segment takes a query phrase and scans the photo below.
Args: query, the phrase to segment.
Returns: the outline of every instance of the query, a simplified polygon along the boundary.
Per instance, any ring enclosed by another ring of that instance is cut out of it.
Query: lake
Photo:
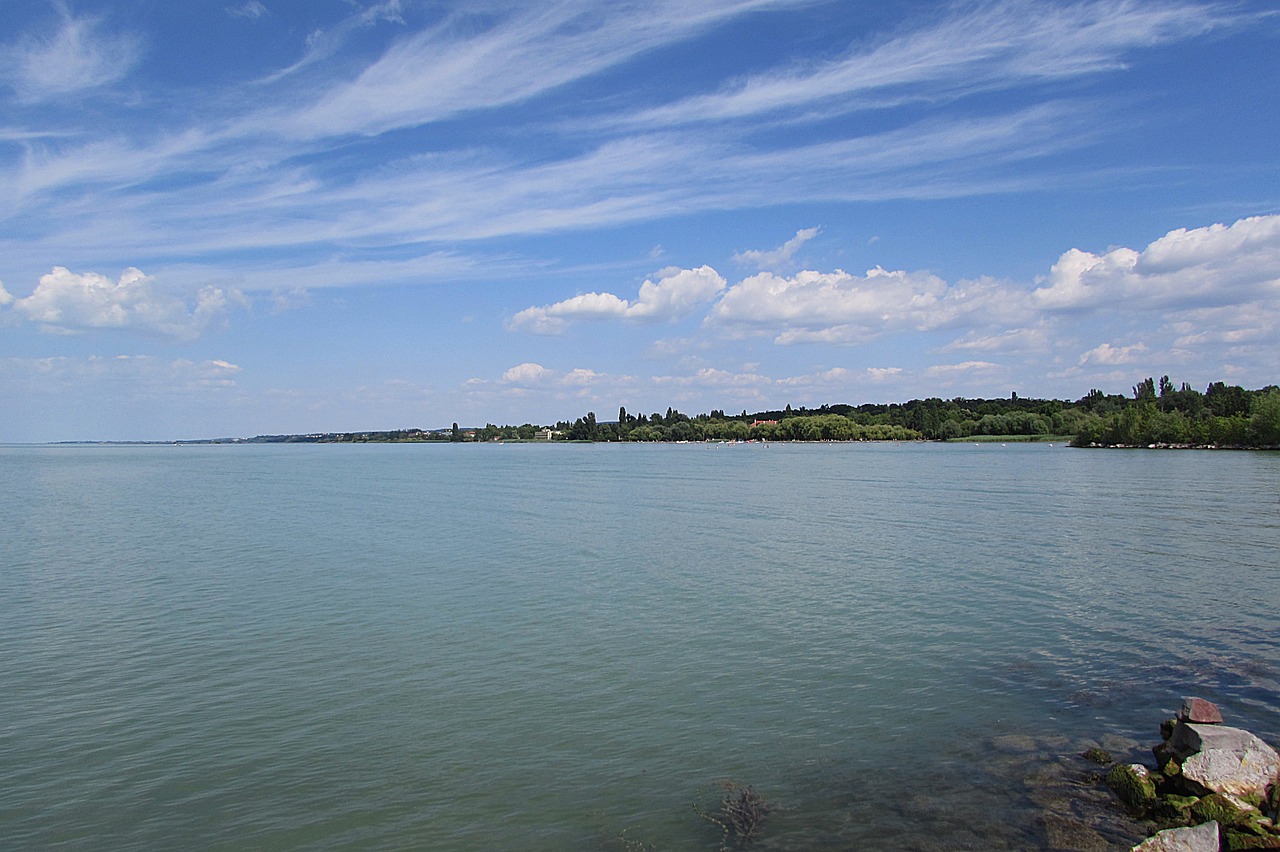
[[[7,519],[0,582],[0,847],[94,849],[718,849],[722,834],[713,822],[727,781],[750,787],[773,807],[753,849],[1021,849],[1126,847],[1141,835],[1117,812],[1079,751],[1094,743],[1148,764],[1159,726],[1189,694],[1219,702],[1228,721],[1280,744],[1280,454],[1213,451],[1090,451],[1036,444],[494,445],[57,446],[0,448],[0,483]]]

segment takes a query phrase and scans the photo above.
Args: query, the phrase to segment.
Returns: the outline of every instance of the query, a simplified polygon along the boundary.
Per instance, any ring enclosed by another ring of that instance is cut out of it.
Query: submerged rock
[[[1211,821],[1192,827],[1185,827],[1164,830],[1134,847],[1132,852],[1220,852],[1219,825],[1215,822]]]
[[[1087,760],[1102,765],[1108,765],[1113,762],[1113,758],[1110,752],[1105,749],[1097,747],[1090,747],[1081,753],[1081,756]]]

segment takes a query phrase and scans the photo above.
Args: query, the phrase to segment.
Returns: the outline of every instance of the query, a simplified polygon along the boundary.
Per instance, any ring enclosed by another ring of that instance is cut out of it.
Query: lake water
[[[0,448],[5,527],[0,564],[0,847],[92,849],[718,849],[721,832],[693,808],[715,815],[725,779],[750,786],[774,807],[753,849],[986,849],[1127,848],[1141,832],[1115,813],[1080,750],[1093,742],[1140,760],[1185,694],[1217,701],[1230,721],[1280,744],[1280,453],[1088,451],[1038,445],[524,445],[57,446]]]

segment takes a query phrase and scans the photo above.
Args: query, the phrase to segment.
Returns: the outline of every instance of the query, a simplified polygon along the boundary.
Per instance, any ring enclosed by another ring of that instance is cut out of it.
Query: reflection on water
[[[720,779],[750,786],[775,805],[756,848],[1033,849],[1127,848],[1142,832],[1116,812],[1081,751],[1095,743],[1136,761],[1185,694],[1201,694],[1268,741],[1280,742],[1280,680],[1273,603],[1280,588],[1280,456],[1262,453],[1076,451],[1040,446],[394,446],[63,447],[0,449],[0,483],[14,527],[0,568],[0,751],[8,778],[0,791],[0,846],[147,847],[717,848],[720,832],[692,808],[717,802]]]

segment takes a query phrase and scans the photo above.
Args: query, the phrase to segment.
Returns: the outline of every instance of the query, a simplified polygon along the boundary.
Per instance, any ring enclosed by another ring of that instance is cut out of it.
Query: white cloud
[[[653,378],[653,382],[659,386],[668,385],[685,388],[691,387],[721,389],[758,389],[772,387],[776,380],[753,371],[736,372],[716,368],[704,367],[691,374],[678,376],[661,376]]]
[[[222,317],[232,304],[246,304],[240,293],[207,286],[194,295],[194,302],[157,290],[152,279],[136,268],[127,268],[116,282],[96,273],[77,274],[63,267],[55,267],[50,274],[43,275],[32,295],[12,301],[10,310],[52,332],[73,333],[101,329],[124,329],[154,334],[181,340],[189,340],[199,336],[211,323]]]
[[[789,387],[810,387],[830,385],[834,383],[844,384],[852,375],[848,369],[840,367],[830,369],[816,372],[808,375],[783,378],[778,381],[779,385]]]
[[[726,285],[725,279],[709,266],[704,265],[695,269],[668,268],[659,273],[658,281],[647,280],[641,285],[636,301],[629,306],[626,314],[627,318],[677,320],[689,316],[699,307],[711,301]]]
[[[291,65],[268,76],[260,82],[271,83],[286,77],[336,54],[355,33],[383,22],[403,24],[401,0],[388,0],[366,8],[362,8],[327,30],[315,30],[309,33],[306,39],[306,49],[303,57]],[[245,5],[252,7],[261,7],[256,1]]]
[[[540,365],[535,363],[526,362],[506,370],[501,378],[504,383],[527,385],[537,383],[552,375],[551,371]]]
[[[971,332],[959,339],[943,347],[941,351],[1035,352],[1047,352],[1051,345],[1051,337],[1044,327],[1010,329],[990,335]]]
[[[227,7],[226,11],[230,16],[250,19],[258,19],[268,14],[268,9],[258,0],[251,0],[236,6]]]
[[[934,365],[929,367],[924,371],[926,376],[946,379],[966,376],[976,373],[986,373],[997,370],[1002,369],[1000,365],[991,362],[974,360],[953,364]]]
[[[604,375],[593,370],[584,368],[575,368],[560,378],[560,383],[566,385],[583,386],[593,384],[606,377]]]
[[[901,368],[897,367],[876,368],[871,367],[864,369],[870,380],[876,383],[881,383],[892,379],[902,375],[905,371]]]
[[[694,6],[667,0],[622,5],[600,4],[592,0],[569,0],[554,4],[507,4],[502,14],[453,14],[429,29],[398,42],[353,81],[333,88],[316,102],[277,119],[295,133],[307,137],[349,134],[378,134],[401,127],[417,126],[464,112],[512,104],[610,68],[645,51],[684,38],[735,15],[763,7],[793,5],[799,0],[707,0]]]
[[[13,301],[13,297],[5,288],[2,281],[0,281],[0,307],[6,306]]]
[[[133,398],[153,398],[158,394],[190,393],[222,390],[234,387],[241,367],[231,362],[220,359],[197,361],[182,358],[167,360],[147,355],[121,355],[111,356],[96,355],[80,358],[61,356],[35,359],[15,358],[0,360],[0,375],[21,381],[27,392],[58,395],[94,388],[97,394],[103,393],[104,386],[121,389],[107,393],[121,392]]]
[[[1126,52],[1197,35],[1224,25],[1232,18],[1230,8],[1196,3],[1133,3],[1111,0],[1063,5],[1021,0],[955,6],[952,14],[937,23],[851,50],[847,56],[831,60],[814,59],[783,70],[753,75],[707,95],[700,95],[614,119],[622,125],[648,127],[737,120],[759,122],[766,116],[826,117],[858,110],[922,101],[935,103],[986,90],[1001,89],[1036,81],[1112,71],[1123,67]]]
[[[1174,230],[1139,251],[1122,246],[1098,255],[1076,248],[1064,253],[1032,296],[1036,305],[1051,310],[1066,311],[1099,309],[1189,309],[1261,302],[1280,310],[1280,214],[1242,219],[1230,225],[1216,224],[1204,228]]]
[[[732,258],[737,262],[764,270],[771,270],[790,263],[795,255],[804,244],[818,235],[821,229],[817,227],[798,230],[794,237],[776,249],[770,251],[748,250],[735,254]]]
[[[1139,354],[1147,350],[1146,345],[1141,342],[1126,346],[1113,346],[1107,343],[1103,343],[1081,355],[1078,363],[1082,366],[1089,364],[1104,366],[1108,366],[1135,363]]]
[[[44,37],[30,36],[0,51],[0,67],[22,101],[32,103],[67,94],[112,84],[127,75],[140,57],[140,41],[131,35],[105,32],[100,19],[73,16],[64,8],[60,8],[60,21],[56,32]]]
[[[516,314],[508,324],[509,328],[544,334],[557,334],[563,332],[569,323],[574,321],[612,319],[651,320],[678,320],[688,317],[701,306],[711,301],[725,287],[726,281],[711,267],[705,265],[695,269],[667,268],[658,273],[657,280],[645,279],[634,302],[609,293],[586,293],[549,305],[524,309]]]
[[[858,277],[840,270],[829,273],[805,270],[789,278],[766,272],[751,276],[730,288],[711,310],[707,321],[729,330],[773,333],[778,344],[814,342],[855,344],[865,342],[886,332],[905,329],[930,330],[951,323],[959,317],[981,311],[992,321],[1017,307],[1007,291],[991,281],[963,282],[952,287],[932,273],[892,271],[877,267]]]

